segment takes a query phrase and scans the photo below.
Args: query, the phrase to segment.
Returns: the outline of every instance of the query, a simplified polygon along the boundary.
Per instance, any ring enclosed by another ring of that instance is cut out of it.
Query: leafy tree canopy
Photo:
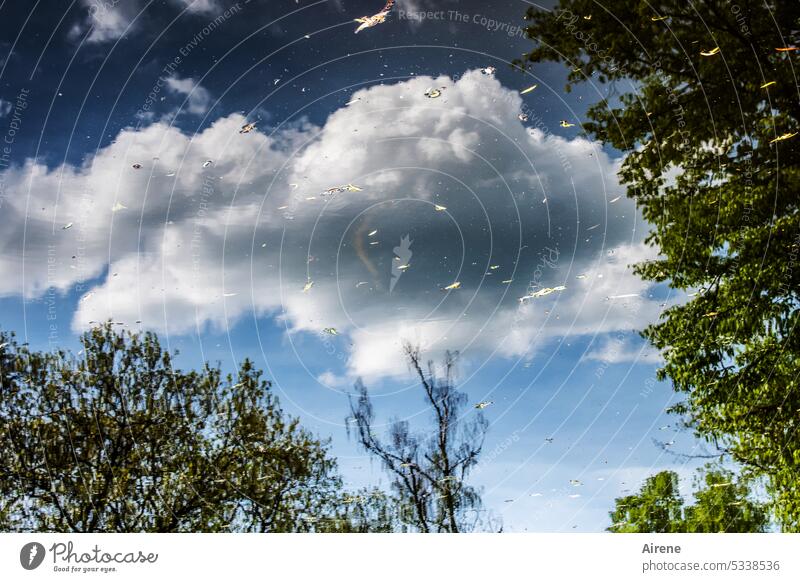
[[[769,525],[767,505],[751,500],[749,486],[743,481],[737,481],[733,473],[723,469],[708,467],[695,480],[694,504],[686,507],[679,491],[679,477],[674,471],[663,471],[648,478],[638,493],[617,499],[615,509],[609,514],[613,523],[607,530],[616,533],[754,533],[766,531]]]
[[[173,367],[173,356],[161,348],[155,334],[134,335],[117,333],[108,325],[84,334],[79,358],[65,351],[40,353],[18,344],[12,334],[0,335],[0,531],[114,532],[243,531],[272,532],[303,531],[388,531],[392,522],[381,492],[363,491],[353,495],[344,491],[326,442],[320,441],[283,413],[268,384],[248,360],[243,361],[235,378],[208,364],[201,370],[185,372]]]
[[[626,0],[561,0],[552,11],[530,9],[528,34],[537,44],[518,64],[525,67],[543,61],[560,61],[570,68],[568,88],[582,82],[605,84],[597,89],[609,92],[589,109],[584,130],[626,154],[619,176],[653,228],[647,241],[659,249],[660,259],[636,267],[642,277],[689,292],[690,301],[668,309],[661,320],[644,333],[664,353],[666,363],[661,372],[687,400],[674,408],[698,434],[720,447],[748,470],[768,477],[777,512],[786,529],[800,529],[800,431],[798,304],[800,297],[800,106],[795,70],[800,62],[800,3],[794,1],[740,2],[705,0],[701,2]]]

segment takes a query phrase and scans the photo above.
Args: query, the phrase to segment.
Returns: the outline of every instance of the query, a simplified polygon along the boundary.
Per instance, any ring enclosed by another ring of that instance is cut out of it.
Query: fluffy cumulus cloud
[[[472,70],[459,78],[422,78],[360,90],[320,127],[304,124],[238,133],[246,121],[239,113],[222,118],[192,137],[160,121],[140,130],[126,130],[82,165],[47,168],[33,162],[6,171],[5,184],[18,192],[0,219],[0,294],[38,297],[51,287],[65,292],[80,284],[82,296],[72,323],[77,330],[106,319],[173,333],[193,333],[211,326],[221,330],[249,315],[278,321],[301,358],[308,345],[318,344],[345,363],[345,376],[375,377],[406,372],[398,351],[405,340],[431,350],[457,349],[477,362],[496,356],[526,358],[563,337],[627,331],[657,317],[659,306],[628,266],[651,257],[641,243],[645,227],[615,178],[619,163],[585,138],[554,135],[542,117],[520,122],[521,98],[491,77]],[[324,384],[332,386],[345,381],[317,358],[308,368]],[[565,289],[521,301],[522,297],[562,285]],[[442,92],[438,99],[425,96],[429,87]],[[356,187],[325,192],[348,184]]]

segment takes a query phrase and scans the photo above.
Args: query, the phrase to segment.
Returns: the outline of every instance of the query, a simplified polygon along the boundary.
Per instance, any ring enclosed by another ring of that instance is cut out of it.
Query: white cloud
[[[552,135],[545,123],[533,131],[517,121],[521,97],[474,70],[458,80],[422,78],[358,91],[361,100],[332,114],[321,128],[306,123],[267,134],[267,127],[242,136],[237,130],[247,121],[237,113],[221,119],[200,133],[190,137],[161,121],[140,130],[127,129],[83,165],[48,169],[32,161],[5,172],[7,191],[18,190],[0,220],[0,295],[42,296],[50,285],[62,291],[99,277],[78,305],[73,324],[76,330],[106,318],[173,333],[190,333],[209,325],[222,329],[248,315],[276,317],[301,359],[306,348],[326,337],[330,356],[346,360],[348,375],[381,376],[407,373],[399,348],[404,340],[421,343],[431,354],[455,348],[476,363],[493,355],[528,357],[564,336],[607,333],[637,327],[657,316],[658,305],[647,297],[647,285],[631,274],[628,265],[650,256],[641,244],[643,223],[626,197],[609,204],[624,192],[615,178],[619,163],[589,140]],[[394,248],[405,234],[414,240],[409,266],[390,293]],[[338,385],[344,380],[326,372],[332,365],[309,355],[308,371],[326,385]],[[518,300],[530,284],[568,289],[521,305]],[[323,199],[323,190],[351,182],[363,189]],[[631,293],[642,296],[639,306],[605,297]],[[429,86],[445,87],[439,100],[423,96]],[[448,294],[443,287],[460,280],[461,288]],[[338,335],[323,334],[324,328],[336,328]],[[433,203],[448,209],[437,213]],[[127,208],[111,211],[118,202]]]
[[[220,8],[219,3],[215,0],[174,0],[177,5],[181,7],[185,7],[187,11],[197,13],[212,13],[217,12]]]
[[[145,265],[156,257],[168,257],[160,249],[169,243],[169,235],[176,229],[202,228],[202,214],[216,214],[221,202],[229,198],[241,173],[240,163],[248,164],[255,149],[261,148],[267,163],[249,164],[245,175],[250,179],[265,181],[286,157],[282,150],[292,147],[293,132],[285,132],[277,140],[255,133],[246,141],[233,139],[244,120],[240,115],[234,115],[218,121],[199,135],[189,136],[163,123],[157,123],[138,131],[131,128],[123,130],[114,141],[80,166],[65,165],[51,169],[32,161],[5,171],[6,192],[18,194],[7,197],[0,218],[0,246],[3,250],[0,266],[0,295],[23,295],[27,298],[39,297],[49,286],[65,292],[77,283],[98,277],[109,265],[113,273],[117,262],[140,261]],[[203,191],[204,185],[215,193],[205,202]],[[202,164],[209,159],[218,160],[207,172]],[[121,281],[134,273],[121,271],[116,280]],[[112,209],[118,202],[128,208],[114,213]]]
[[[175,94],[185,96],[186,100],[185,111],[192,114],[203,115],[208,112],[212,99],[210,92],[191,78],[186,78],[182,79],[176,76],[171,76],[165,80],[168,90]]]
[[[317,381],[324,386],[331,388],[339,388],[351,385],[350,379],[336,374],[330,371],[325,371],[317,377]]]
[[[88,19],[84,26],[79,26],[73,29],[72,33],[74,37],[82,36],[87,27],[91,29],[87,42],[99,43],[117,39],[132,28],[133,23],[142,8],[140,0],[126,2],[95,0],[81,0],[88,12]]]
[[[664,360],[659,352],[647,344],[640,342],[634,342],[629,338],[625,337],[606,338],[602,341],[598,347],[586,354],[585,359],[613,364],[628,363],[661,364]]]
[[[77,39],[91,29],[87,41],[93,43],[101,43],[116,40],[127,33],[136,32],[137,24],[142,18],[141,13],[150,6],[143,0],[81,0],[81,4],[86,8],[87,15],[84,21],[75,25],[70,32],[71,37]],[[220,13],[222,8],[217,0],[171,0],[174,6],[189,13],[201,15]]]

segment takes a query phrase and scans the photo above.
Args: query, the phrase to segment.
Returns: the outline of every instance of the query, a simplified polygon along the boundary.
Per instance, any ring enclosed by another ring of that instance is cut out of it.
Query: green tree
[[[336,500],[334,514],[330,517],[323,517],[315,520],[316,531],[320,532],[343,533],[390,533],[400,530],[400,518],[397,511],[396,500],[378,488],[366,488],[353,493],[345,493]]]
[[[766,531],[769,525],[769,516],[766,505],[752,500],[749,487],[745,481],[736,479],[732,472],[721,468],[707,467],[695,477],[694,505],[684,506],[684,501],[679,492],[679,477],[674,471],[664,471],[648,477],[638,493],[617,499],[614,510],[609,514],[613,524],[607,530],[616,533],[754,533]]]
[[[695,480],[694,504],[685,509],[686,531],[692,533],[717,533],[722,532],[745,533],[754,533],[766,531],[770,523],[767,505],[752,500],[749,486],[745,480],[737,480],[731,471],[707,468],[699,473]]]
[[[302,428],[296,418],[286,417],[261,374],[245,359],[235,378],[207,364],[201,371],[182,371],[173,367],[173,356],[162,349],[155,334],[134,335],[117,333],[108,325],[84,334],[80,358],[66,352],[36,352],[18,344],[12,334],[0,333],[0,531],[117,532],[237,531],[276,532],[299,531],[370,531],[384,528],[374,498],[365,493],[364,501],[349,505],[327,445]]]
[[[798,332],[800,289],[800,195],[800,110],[794,72],[800,52],[800,2],[731,3],[724,0],[706,0],[702,2],[626,0],[561,0],[552,11],[529,9],[527,33],[537,44],[517,65],[525,66],[544,61],[562,62],[570,68],[567,89],[585,80],[605,84],[609,95],[590,107],[584,127],[588,133],[626,154],[619,176],[652,227],[647,241],[661,251],[659,260],[636,266],[643,278],[692,293],[689,302],[669,308],[660,322],[646,329],[645,334],[663,352],[666,362],[659,374],[687,398],[673,410],[683,415],[687,425],[753,473],[767,476],[779,518],[787,531],[800,529],[800,414],[800,336]]]
[[[617,533],[672,533],[685,531],[682,512],[683,508],[683,500],[679,494],[678,477],[676,473],[669,471],[663,471],[646,479],[644,484],[638,493],[617,499],[615,510],[611,513],[612,525],[607,529]]]
[[[482,448],[488,424],[480,409],[472,417],[465,420],[463,410],[467,402],[466,395],[456,390],[454,378],[457,355],[448,353],[443,364],[444,376],[439,378],[431,361],[424,365],[418,349],[406,344],[405,352],[411,368],[422,386],[426,404],[430,407],[434,423],[429,434],[413,432],[407,421],[393,421],[387,439],[383,440],[373,432],[374,411],[367,389],[360,380],[356,383],[357,401],[351,403],[351,416],[346,420],[355,424],[360,445],[368,452],[379,459],[392,479],[397,526],[404,531],[435,532],[468,532],[483,527],[494,527],[491,519],[483,517],[479,492],[466,483],[470,471],[476,464]]]

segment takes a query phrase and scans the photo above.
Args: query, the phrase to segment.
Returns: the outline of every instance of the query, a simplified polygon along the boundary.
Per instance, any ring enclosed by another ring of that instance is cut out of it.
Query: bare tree
[[[351,421],[358,428],[358,439],[365,450],[379,458],[392,478],[391,487],[396,496],[399,510],[398,520],[404,527],[423,532],[458,532],[473,531],[488,520],[481,519],[482,507],[479,491],[465,483],[469,473],[476,464],[483,445],[488,424],[480,410],[466,412],[471,418],[465,420],[466,395],[455,389],[454,378],[457,353],[446,353],[442,378],[437,375],[432,360],[423,365],[419,349],[407,343],[404,350],[412,370],[418,376],[435,425],[429,434],[415,434],[407,421],[397,420],[392,422],[386,443],[373,433],[374,410],[366,388],[360,378],[356,384],[357,400],[351,403]]]

